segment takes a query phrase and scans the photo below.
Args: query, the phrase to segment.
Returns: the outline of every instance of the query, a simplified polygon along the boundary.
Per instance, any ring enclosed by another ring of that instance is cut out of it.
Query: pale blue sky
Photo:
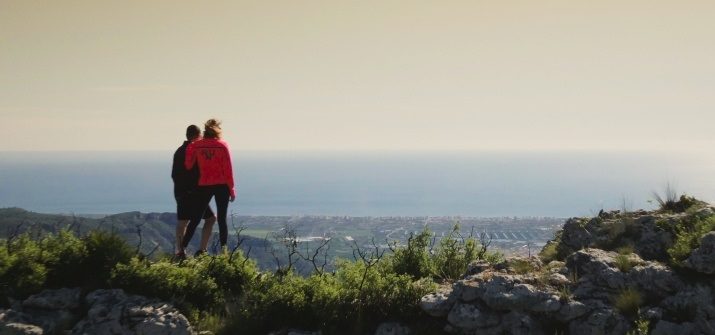
[[[5,135],[0,150],[172,150],[181,140],[185,126],[214,116],[223,120],[227,140],[236,150],[447,150],[630,149],[647,150],[688,148],[713,157],[715,142],[715,1],[208,1],[48,1],[0,0],[0,130]]]

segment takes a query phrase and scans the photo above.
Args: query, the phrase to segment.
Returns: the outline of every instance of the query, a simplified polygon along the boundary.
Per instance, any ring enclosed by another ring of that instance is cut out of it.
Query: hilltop
[[[486,236],[462,235],[458,224],[436,244],[430,229],[411,233],[404,244],[354,246],[355,261],[340,261],[327,268],[319,245],[300,245],[295,236],[285,235],[281,246],[290,261],[306,256],[314,268],[311,276],[297,276],[293,262],[279,264],[275,271],[262,271],[242,252],[199,257],[176,264],[168,259],[149,260],[132,251],[133,247],[117,236],[92,230],[93,219],[74,224],[90,230],[81,238],[69,232],[50,233],[41,239],[25,234],[0,244],[0,286],[5,309],[0,311],[0,325],[6,328],[20,324],[44,332],[100,333],[115,329],[134,334],[141,329],[160,334],[191,334],[207,330],[222,334],[287,334],[303,328],[302,334],[595,334],[712,334],[715,327],[715,206],[684,196],[664,201],[660,209],[649,211],[602,211],[593,217],[570,218],[536,257],[505,257],[489,250]],[[135,225],[161,221],[161,216],[126,213],[115,219]],[[2,213],[15,218],[37,219],[36,214],[10,208]],[[112,310],[109,314],[84,313],[88,310]],[[80,272],[92,269],[92,281]],[[72,315],[60,322],[57,315]],[[73,301],[68,306],[56,301]]]

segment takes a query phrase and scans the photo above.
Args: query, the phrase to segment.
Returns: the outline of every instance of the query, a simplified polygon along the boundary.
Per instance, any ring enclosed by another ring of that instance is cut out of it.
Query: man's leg
[[[176,226],[176,234],[175,253],[178,254],[183,251],[182,245],[182,241],[185,234],[187,225],[189,221],[190,220],[178,220]]]
[[[216,216],[212,216],[209,218],[204,219],[204,223],[202,232],[202,236],[200,246],[200,250],[206,251],[208,247],[208,244],[213,232],[213,228],[215,221],[216,223]]]

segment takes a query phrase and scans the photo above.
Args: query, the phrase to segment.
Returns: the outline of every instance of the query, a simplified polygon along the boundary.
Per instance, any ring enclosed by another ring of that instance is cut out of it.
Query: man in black
[[[196,189],[198,185],[199,175],[198,167],[196,166],[190,170],[186,170],[184,166],[186,147],[192,142],[201,138],[201,132],[199,127],[195,125],[189,125],[186,130],[186,136],[187,140],[177,149],[173,157],[172,176],[174,183],[174,195],[176,200],[177,206],[176,245],[175,250],[177,258],[182,259],[186,257],[184,248],[181,245],[188,224],[191,218],[199,211],[203,212],[204,223],[200,247],[196,254],[206,253],[208,242],[211,236],[213,226],[216,221],[216,217],[210,207],[200,208],[196,196]]]

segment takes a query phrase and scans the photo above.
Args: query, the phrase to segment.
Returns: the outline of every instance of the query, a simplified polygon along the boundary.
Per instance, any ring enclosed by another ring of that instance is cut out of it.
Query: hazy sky
[[[715,141],[715,1],[573,1],[386,1],[60,1],[0,0],[0,132],[0,150],[173,150],[182,139],[185,126],[214,116],[224,121],[225,137],[235,150],[305,150],[598,149],[653,149],[687,147],[712,154]]]

